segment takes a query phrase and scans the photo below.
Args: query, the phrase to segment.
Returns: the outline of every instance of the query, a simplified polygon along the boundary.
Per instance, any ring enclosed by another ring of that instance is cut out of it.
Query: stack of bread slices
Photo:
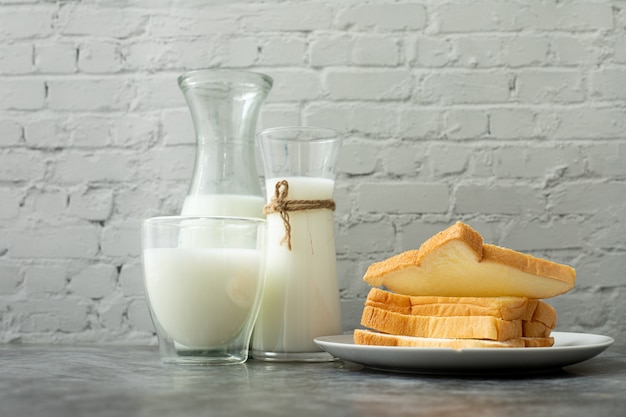
[[[372,286],[365,303],[361,323],[366,329],[355,329],[354,338],[356,344],[416,347],[444,347],[457,349],[480,347],[550,347],[555,342],[551,334],[557,323],[557,313],[545,300],[573,289],[575,281],[575,270],[569,266],[534,257],[509,249],[483,243],[481,235],[466,224],[459,222],[430,238],[417,250],[404,252],[383,261],[370,265],[363,279]]]

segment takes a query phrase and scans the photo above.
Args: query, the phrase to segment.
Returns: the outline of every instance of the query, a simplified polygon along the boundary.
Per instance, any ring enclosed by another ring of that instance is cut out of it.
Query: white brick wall
[[[195,150],[192,125],[175,77],[187,70],[206,67],[246,69],[270,74],[276,82],[262,113],[261,127],[302,124],[333,127],[346,132],[336,189],[337,251],[345,330],[356,327],[368,287],[360,279],[368,264],[403,250],[417,248],[423,240],[459,219],[480,230],[487,241],[571,264],[579,270],[576,289],[551,301],[559,311],[559,329],[614,335],[618,349],[626,349],[626,172],[626,5],[621,1],[599,0],[517,2],[488,0],[356,1],[175,2],[171,0],[110,2],[29,0],[0,2],[0,342],[64,342],[155,343],[141,284],[139,221],[148,216],[177,213],[189,183]]]

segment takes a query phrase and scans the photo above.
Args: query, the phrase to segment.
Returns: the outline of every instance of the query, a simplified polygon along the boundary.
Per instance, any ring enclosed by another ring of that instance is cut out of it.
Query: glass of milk
[[[277,196],[277,187],[286,194],[280,198],[298,205],[287,211],[288,226],[283,213],[266,210],[268,230],[266,276],[264,293],[252,340],[252,354],[255,359],[271,361],[327,361],[335,359],[316,345],[314,339],[321,336],[342,334],[342,327],[336,265],[336,256],[334,236],[334,212],[332,207],[336,164],[343,137],[335,130],[310,127],[283,127],[261,131],[258,136],[265,169],[266,189],[268,206]]]
[[[265,261],[266,221],[258,218],[169,216],[151,218],[144,221],[142,231],[142,258],[146,296],[157,335],[161,360],[166,363],[199,365],[220,364],[238,364],[247,361],[252,329],[258,314],[263,288]]]

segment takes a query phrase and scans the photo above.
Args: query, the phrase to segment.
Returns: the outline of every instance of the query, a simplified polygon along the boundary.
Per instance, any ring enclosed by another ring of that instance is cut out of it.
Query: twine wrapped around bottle
[[[334,211],[336,206],[334,200],[330,199],[322,200],[287,200],[289,188],[289,184],[287,180],[281,180],[276,183],[274,196],[271,199],[270,203],[265,206],[263,211],[265,215],[276,213],[280,214],[282,220],[285,228],[285,234],[280,242],[281,245],[286,243],[288,250],[292,251],[291,236],[291,226],[289,216],[289,211],[297,211],[321,209],[329,209]]]

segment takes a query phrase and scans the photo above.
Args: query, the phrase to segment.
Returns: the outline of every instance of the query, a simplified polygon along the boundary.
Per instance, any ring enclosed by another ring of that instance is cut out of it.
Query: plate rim
[[[605,338],[604,342],[558,346],[527,348],[529,347],[493,347],[489,348],[479,347],[473,347],[457,349],[445,347],[417,347],[395,346],[365,345],[361,345],[355,344],[353,340],[349,343],[331,340],[337,338],[344,338],[353,337],[353,333],[323,336],[314,338],[315,343],[331,343],[346,346],[354,346],[358,349],[368,349],[398,351],[396,350],[411,351],[418,351],[423,352],[429,350],[440,352],[447,351],[461,352],[466,351],[515,351],[519,352],[524,351],[530,351],[534,352],[541,351],[551,351],[565,349],[576,349],[596,347],[610,347],[615,341],[614,337],[593,333],[558,331],[553,331],[550,336],[557,338],[568,336],[590,336],[594,337]]]
[[[354,343],[352,334],[316,337],[314,342],[321,348],[337,358],[362,365],[366,368],[385,371],[430,374],[490,374],[506,372],[522,373],[550,371],[583,362],[593,358],[603,352],[616,341],[610,336],[590,333],[556,332],[552,332],[556,342],[559,338],[593,337],[598,339],[590,343],[580,342],[569,345],[532,348],[466,348],[462,349],[429,347],[407,347],[364,345],[358,345]]]

